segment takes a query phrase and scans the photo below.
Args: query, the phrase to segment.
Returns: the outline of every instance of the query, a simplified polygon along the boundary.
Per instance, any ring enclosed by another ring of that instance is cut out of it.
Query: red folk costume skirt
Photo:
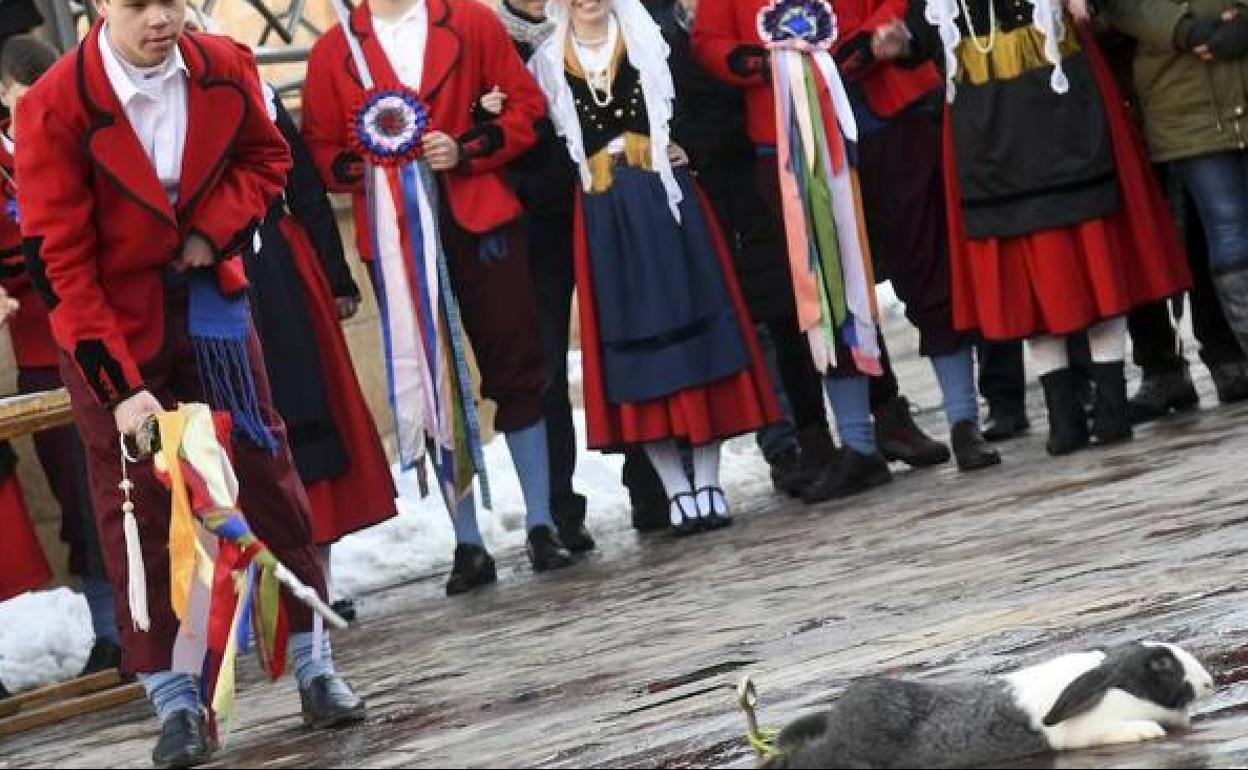
[[[967,237],[960,205],[947,205],[948,214],[955,328],[980,332],[986,339],[1005,340],[1024,338],[1039,334],[1065,335],[1084,330],[1101,321],[1123,315],[1138,306],[1179,294],[1190,286],[1191,279],[1172,213],[1151,170],[1149,157],[1140,135],[1124,109],[1115,80],[1094,43],[1080,35],[1104,108],[1115,162],[1121,206],[1117,213],[1056,229],[1046,229],[1011,237],[972,239]],[[945,109],[944,159],[947,201],[962,201],[954,159],[950,108]]]
[[[311,509],[313,539],[318,544],[329,544],[353,532],[375,525],[396,515],[396,492],[388,461],[354,369],[339,321],[335,302],[312,245],[305,232],[289,215],[280,220],[279,226],[308,295],[308,316],[321,357],[323,375],[333,423],[350,460],[344,473],[305,485]]]
[[[8,442],[0,442],[0,602],[39,587],[51,579],[52,574],[23,500],[16,470],[16,459]]]
[[[673,270],[688,275],[722,274],[723,301],[730,306],[733,344],[743,346],[738,368],[721,377],[643,400],[609,399],[608,391],[619,391],[619,383],[606,382],[611,364],[602,342],[606,308],[598,308],[595,280],[616,282],[619,272],[603,268],[601,238],[605,236],[620,244],[629,241],[609,225],[590,234],[593,223],[586,210],[600,203],[586,198],[633,195],[633,200],[616,209],[630,216],[626,229],[644,233],[643,239],[672,226],[672,220],[656,174],[623,167],[616,172],[616,180],[605,194],[578,194],[576,209],[575,273],[581,325],[584,400],[587,420],[587,441],[589,448],[612,451],[628,445],[677,438],[698,446],[753,431],[780,418],[780,413],[730,257],[710,205],[684,168],[676,171],[686,197],[681,204],[684,223],[679,229],[684,237],[668,238],[662,245],[662,258],[636,250],[616,252],[614,259],[651,261],[661,275],[668,259],[700,264],[699,268]],[[646,303],[653,303],[657,294],[669,297],[683,293],[674,277],[670,283],[642,296],[621,296],[615,304],[627,303],[646,317]],[[645,376],[633,385],[644,388],[649,384]]]

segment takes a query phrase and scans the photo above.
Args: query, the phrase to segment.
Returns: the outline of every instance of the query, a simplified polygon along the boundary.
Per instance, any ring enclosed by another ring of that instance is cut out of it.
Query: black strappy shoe
[[[692,535],[702,531],[703,527],[699,514],[695,494],[686,492],[675,495],[669,501],[669,520],[673,532],[676,536],[681,537]],[[678,510],[681,518],[679,523],[672,521],[672,506]],[[684,503],[687,498],[688,504]]]
[[[695,501],[698,505],[702,522],[705,529],[711,530],[724,528],[733,525],[733,517],[728,513],[729,508],[724,490],[717,486],[709,486],[699,489],[695,494]],[[704,493],[708,496],[706,512],[702,513],[702,507],[700,503],[701,497]],[[716,496],[722,505],[716,505]]]

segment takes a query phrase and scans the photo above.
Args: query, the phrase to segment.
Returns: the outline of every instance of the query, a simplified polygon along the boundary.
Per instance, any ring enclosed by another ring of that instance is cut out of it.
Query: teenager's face
[[[546,0],[519,0],[517,7],[526,14],[531,17],[537,19],[545,19],[545,12]]]
[[[97,10],[108,20],[110,40],[115,50],[130,64],[141,67],[155,66],[166,60],[173,50],[183,29],[187,11],[186,0],[95,0]]]
[[[611,4],[610,0],[569,0],[571,8],[571,18],[578,23],[599,23],[611,13]]]

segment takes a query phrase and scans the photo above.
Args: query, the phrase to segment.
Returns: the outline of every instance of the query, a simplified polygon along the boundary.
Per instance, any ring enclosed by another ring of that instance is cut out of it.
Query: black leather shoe
[[[1001,455],[987,443],[974,421],[970,420],[956,422],[951,431],[951,445],[960,471],[973,471],[1001,464]]]
[[[1129,420],[1133,424],[1140,424],[1166,417],[1172,412],[1185,412],[1199,407],[1199,396],[1191,379],[1187,366],[1185,365],[1178,370],[1144,375],[1135,395],[1130,398],[1127,408]]]
[[[695,496],[691,493],[681,493],[672,498],[669,502],[669,525],[673,533],[679,537],[689,536],[703,531],[703,525],[699,513]]]
[[[1057,456],[1065,455],[1089,446],[1088,416],[1076,393],[1075,373],[1068,368],[1042,375],[1040,380],[1044,390],[1049,422],[1049,434],[1046,444],[1046,449],[1050,455]]]
[[[1129,418],[1129,413],[1123,361],[1112,363],[1092,363],[1090,371],[1095,387],[1094,414],[1091,428],[1092,436],[1100,447],[1132,440],[1133,436],[1132,424]]]
[[[717,486],[709,486],[698,490],[695,494],[695,499],[698,503],[702,527],[708,531],[727,527],[733,525],[733,518],[730,514],[724,490]]]
[[[307,688],[299,688],[303,723],[315,729],[325,729],[344,726],[361,722],[366,718],[366,707],[364,701],[356,695],[348,684],[337,674],[322,674],[312,680]]]
[[[644,452],[640,447],[631,447],[626,451],[622,479],[630,495],[632,526],[640,532],[651,532],[665,530],[669,527],[669,501],[660,481]]]
[[[341,617],[346,622],[351,623],[355,621],[358,616],[354,600],[351,598],[343,598],[332,602],[331,609]]]
[[[1030,431],[1031,424],[1022,405],[1016,408],[995,404],[990,404],[988,417],[983,432],[983,438],[990,442],[1000,442],[1009,440],[1025,434]]]
[[[549,526],[541,525],[528,529],[526,549],[533,571],[538,573],[566,568],[573,563],[570,554],[553,529]]]
[[[1240,361],[1229,362],[1208,366],[1220,403],[1225,404],[1237,403],[1248,399],[1248,362]]]
[[[482,546],[460,544],[456,546],[453,567],[446,586],[446,595],[451,596],[462,594],[482,586],[494,583],[497,579],[494,560]]]
[[[793,496],[800,494],[801,488],[811,480],[809,471],[802,466],[800,451],[795,447],[784,451],[769,462],[770,474],[773,487],[776,491]]]
[[[586,498],[575,493],[570,499],[552,505],[552,512],[559,538],[572,554],[589,552],[595,549],[596,543],[585,526],[586,508]]]
[[[170,715],[162,724],[159,738],[152,754],[152,763],[159,768],[188,768],[198,766],[211,760],[214,749],[209,739],[205,717],[200,711],[180,710]]]
[[[840,453],[838,460],[826,467],[817,479],[804,490],[802,499],[809,504],[813,504],[854,495],[891,482],[893,477],[885,459],[880,454],[864,455],[845,446]]]
[[[951,458],[950,448],[926,435],[913,419],[908,400],[903,396],[898,396],[874,412],[877,443],[880,452],[887,461],[899,461],[916,468],[930,467],[948,462]]]
[[[78,676],[85,676],[119,667],[122,653],[121,647],[117,644],[108,640],[96,639],[91,649],[87,661]]]

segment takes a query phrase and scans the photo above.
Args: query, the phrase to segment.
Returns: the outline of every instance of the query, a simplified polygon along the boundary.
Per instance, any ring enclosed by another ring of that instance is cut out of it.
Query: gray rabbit
[[[885,679],[867,680],[851,685],[829,710],[798,719],[779,734],[765,768],[942,768],[986,765],[1048,752],[1144,741],[1164,736],[1167,728],[1187,728],[1189,704],[1213,690],[1213,678],[1193,656],[1174,645],[1142,642],[1096,651],[1071,654],[982,683],[932,684]]]

